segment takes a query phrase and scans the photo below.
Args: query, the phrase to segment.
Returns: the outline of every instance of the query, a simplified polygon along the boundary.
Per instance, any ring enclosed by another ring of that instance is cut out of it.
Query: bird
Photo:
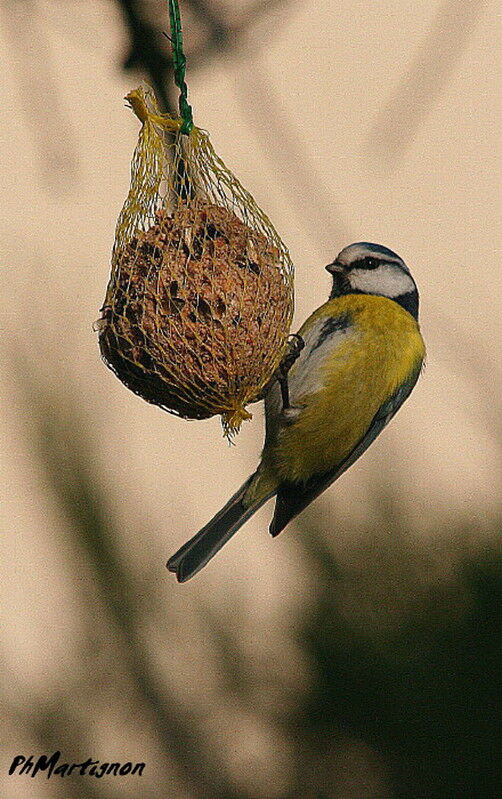
[[[403,260],[387,247],[367,242],[358,242],[345,247],[326,268],[333,278],[329,299],[310,315],[295,336],[283,361],[265,393],[265,440],[258,468],[210,521],[169,559],[167,567],[182,583],[194,576],[265,502],[275,496],[275,508],[269,531],[274,538],[295,517],[335,481],[366,451],[409,396],[417,381],[425,362],[425,346],[419,327],[419,292],[410,271]]]

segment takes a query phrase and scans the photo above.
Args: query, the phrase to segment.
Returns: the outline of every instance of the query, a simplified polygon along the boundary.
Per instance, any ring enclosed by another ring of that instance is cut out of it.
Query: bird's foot
[[[288,374],[291,368],[299,356],[305,345],[303,338],[298,334],[292,334],[287,345],[288,349],[279,366],[276,372],[276,377],[280,386],[283,410],[283,415],[290,409],[288,379]]]
[[[287,380],[287,375],[292,366],[299,356],[305,345],[303,338],[298,334],[292,334],[287,344],[287,351],[271,378],[261,391],[255,401],[259,401],[265,398],[265,397],[277,381],[280,385],[283,405],[283,410],[287,410],[290,407],[289,402],[289,394]]]
[[[287,343],[287,351],[280,364],[279,369],[282,374],[286,375],[299,356],[305,345],[303,337],[295,333],[296,334],[291,334]]]

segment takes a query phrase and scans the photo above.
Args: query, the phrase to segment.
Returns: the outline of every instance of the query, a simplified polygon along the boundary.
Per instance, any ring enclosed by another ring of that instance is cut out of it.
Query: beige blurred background
[[[492,630],[500,524],[500,208],[497,122],[500,75],[495,2],[455,0],[337,0],[183,4],[190,96],[196,123],[209,131],[216,150],[273,220],[296,264],[296,326],[328,296],[329,279],[322,267],[352,240],[376,241],[397,251],[409,263],[421,291],[421,325],[428,347],[428,367],[405,408],[360,462],[274,542],[266,533],[271,507],[264,507],[194,581],[180,587],[164,568],[167,557],[214,513],[256,465],[263,437],[260,405],[231,448],[223,439],[219,419],[187,423],[148,405],[128,391],[100,361],[93,325],[104,297],[116,219],[126,194],[138,123],[121,99],[146,73],[121,69],[131,43],[118,2],[3,1],[0,11],[2,178],[1,250],[2,282],[2,568],[4,735],[0,790],[7,799],[150,797],[247,797],[257,799],[471,796],[462,764],[489,720],[490,671]],[[50,754],[56,748],[70,761],[86,759],[147,761],[143,778],[8,778],[7,766],[17,753]],[[160,31],[168,28],[165,4],[151,0],[139,9]],[[461,697],[478,683],[476,667],[488,682],[487,692],[473,697],[475,721]],[[481,659],[469,670],[464,655],[476,649]],[[460,730],[458,748],[447,749],[454,729]]]

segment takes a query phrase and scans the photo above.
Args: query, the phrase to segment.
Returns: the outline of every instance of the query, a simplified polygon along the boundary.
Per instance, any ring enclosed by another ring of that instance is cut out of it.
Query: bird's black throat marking
[[[333,333],[347,330],[351,325],[351,317],[349,313],[344,313],[335,317],[330,317],[326,319],[322,327],[317,340],[311,351],[312,352],[324,343]]]
[[[419,298],[418,291],[414,290],[393,298],[395,302],[396,302],[407,311],[418,321],[419,303]]]

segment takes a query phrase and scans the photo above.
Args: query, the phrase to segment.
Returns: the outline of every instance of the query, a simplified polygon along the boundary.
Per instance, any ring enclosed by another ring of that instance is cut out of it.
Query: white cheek
[[[397,297],[413,291],[415,288],[412,278],[399,268],[389,265],[385,265],[373,270],[354,269],[349,276],[350,283],[353,288],[363,292],[385,296],[391,298]]]

